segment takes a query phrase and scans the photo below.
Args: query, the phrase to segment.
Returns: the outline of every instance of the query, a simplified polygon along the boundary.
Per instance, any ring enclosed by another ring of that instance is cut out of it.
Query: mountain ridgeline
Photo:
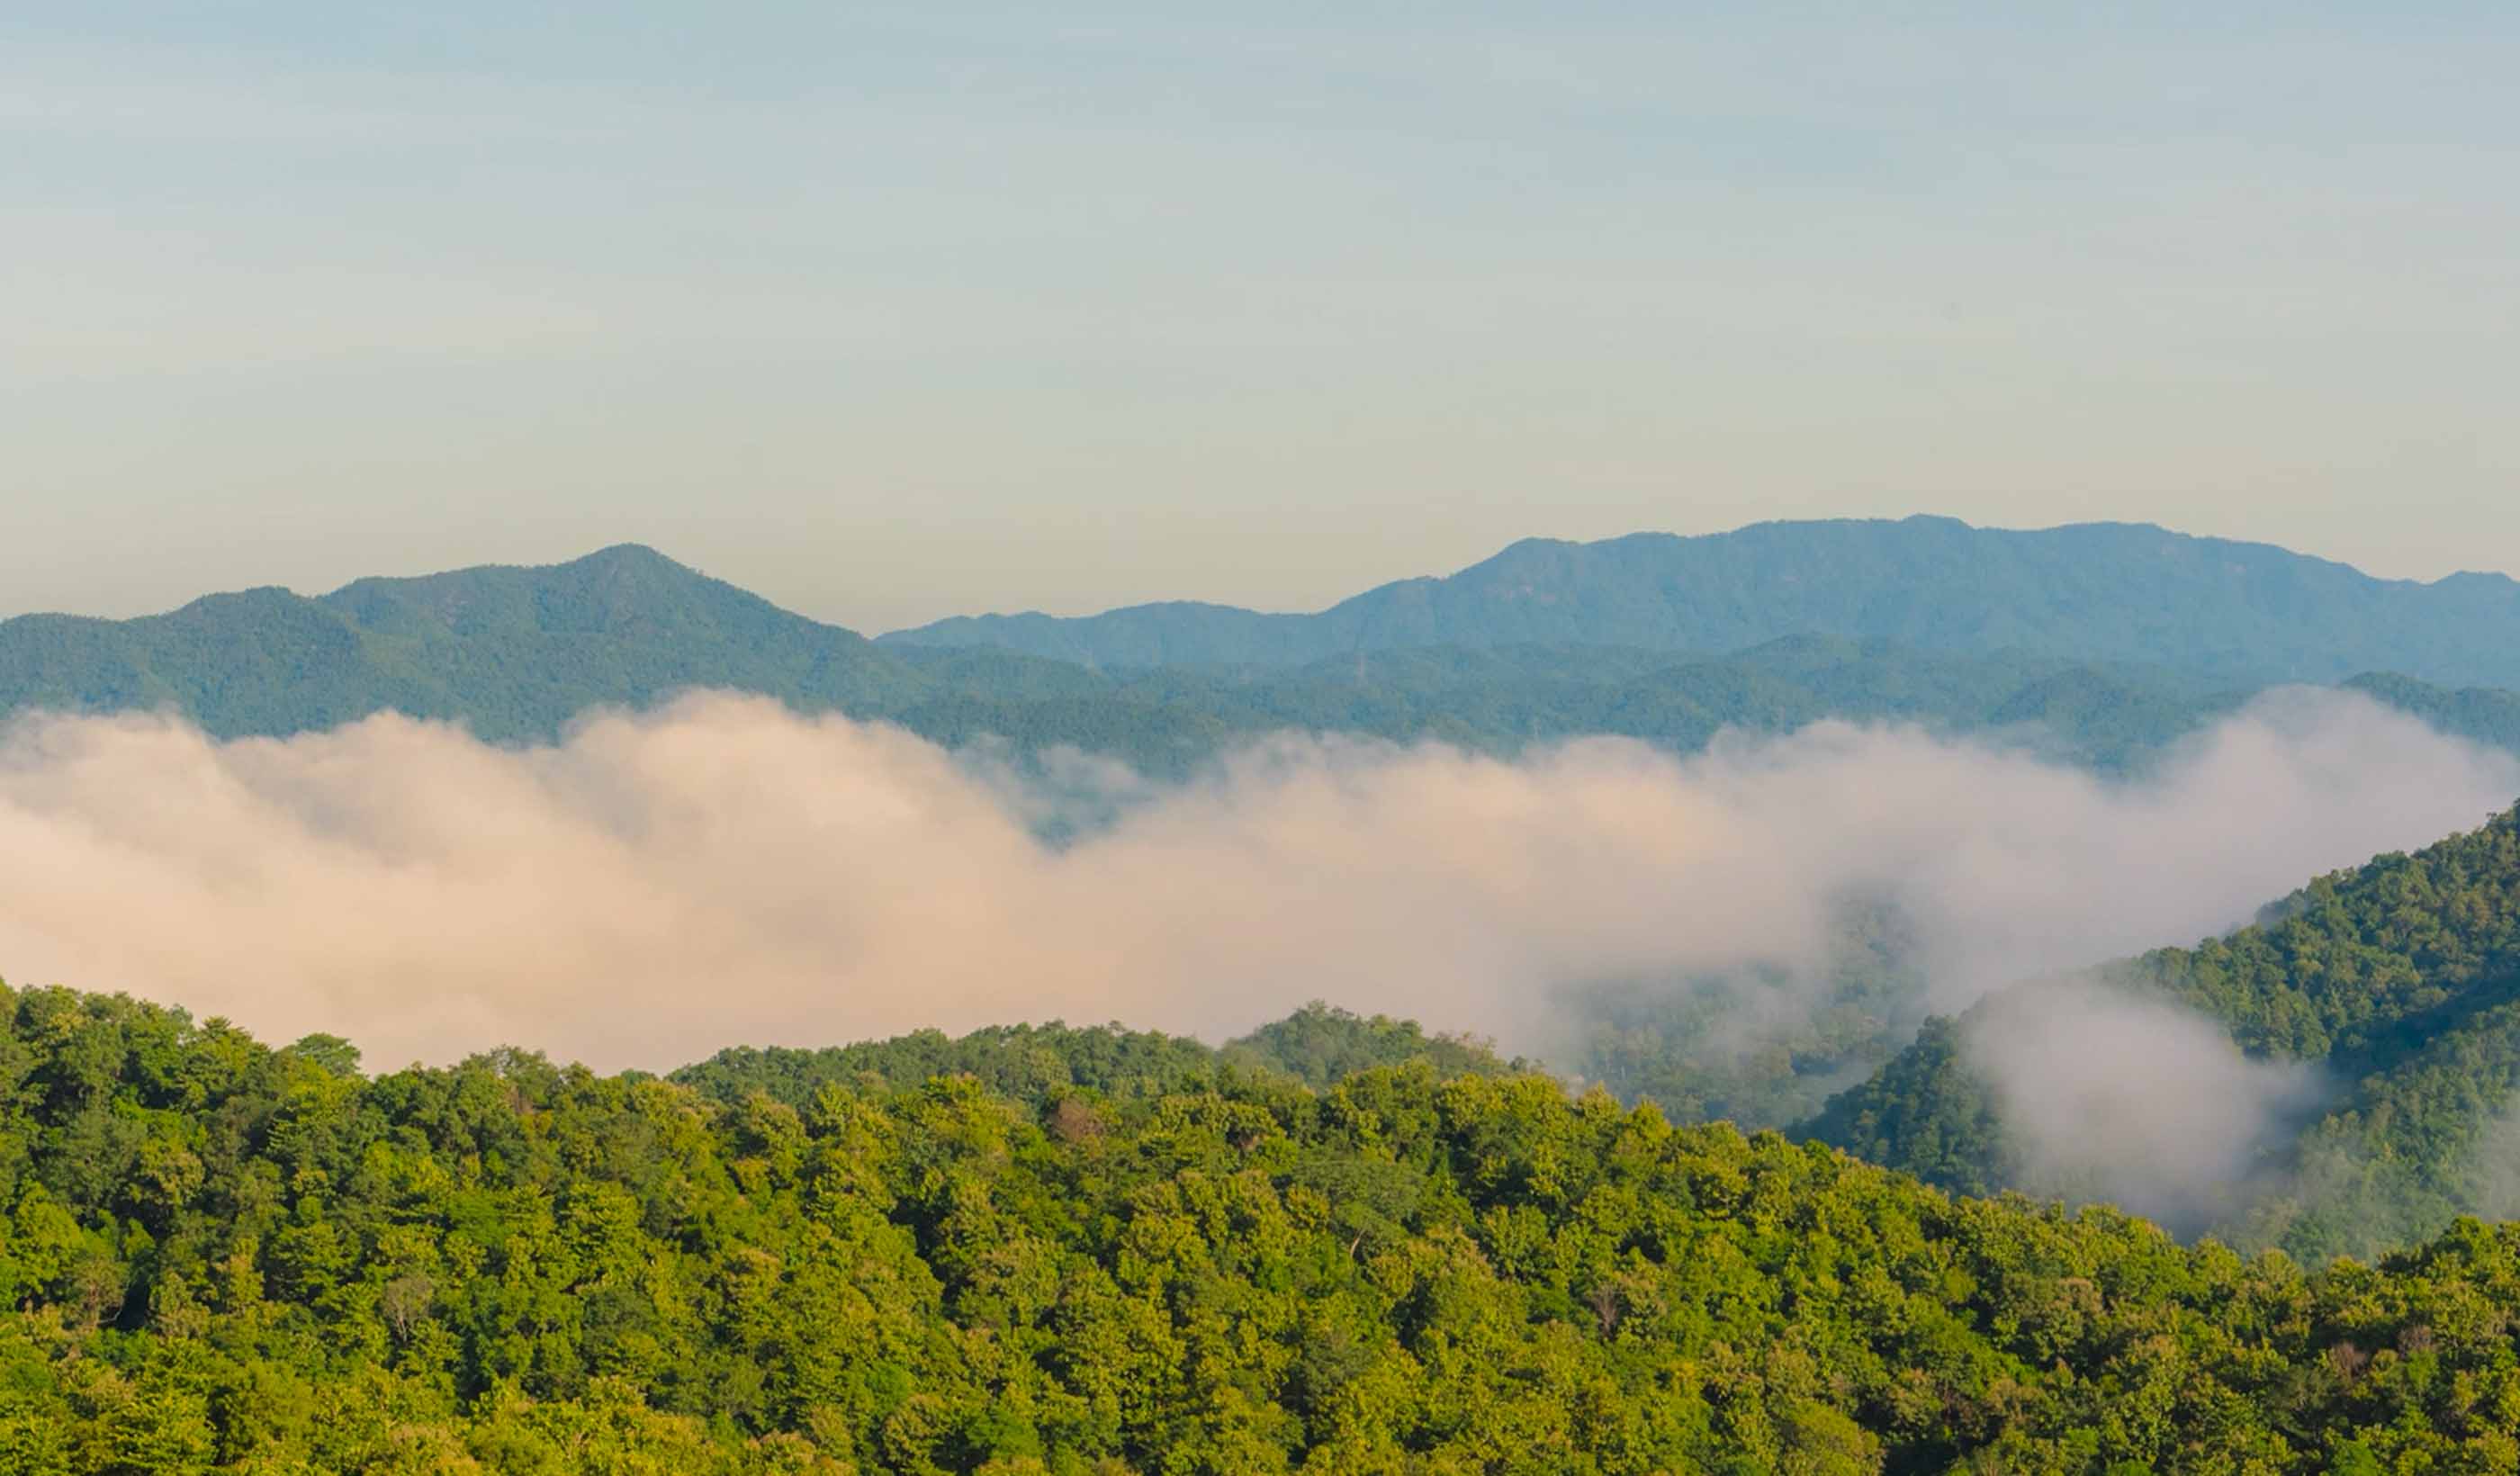
[[[1573,643],[1719,652],[1813,631],[1948,654],[2006,652],[2164,666],[2221,684],[2323,683],[2383,669],[2445,685],[2520,686],[2520,584],[2498,574],[2460,574],[2428,585],[2372,578],[2347,566],[2258,544],[2184,536],[2148,525],[2090,524],[2032,531],[1978,528],[1945,517],[1894,521],[1769,522],[1702,538],[1644,533],[1596,543],[1527,540],[1455,575],[1386,584],[1315,614],[1268,614],[1194,604],[1148,604],[1068,620],[1035,614],[956,618],[882,638],[887,646],[987,646],[1109,668],[1195,664],[1292,665],[1365,650]]]
[[[2270,680],[2340,680],[2457,735],[2520,747],[2520,696],[2440,683],[2503,680],[2520,648],[2492,580],[2397,585],[2277,551],[2122,527],[2002,535],[1931,519],[1898,523],[1769,524],[1715,540],[1636,538],[1599,545],[1521,545],[1469,572],[1359,597],[1444,615],[1372,624],[1372,640],[1262,648],[1185,639],[1126,649],[1053,643],[1040,653],[986,644],[1002,626],[949,625],[869,642],[629,545],[550,568],[486,567],[411,579],[366,579],[316,599],[272,589],[209,597],[163,615],[121,621],[40,614],[0,622],[0,713],[173,711],[217,737],[289,736],[389,711],[459,723],[491,741],[550,741],[592,706],[645,707],[694,686],[760,693],[802,710],[890,721],[950,746],[1003,740],[1025,754],[1067,745],[1176,776],[1259,734],[1289,730],[1439,740],[1493,753],[1578,735],[1618,734],[1688,751],[1728,726],[1776,733],[1827,717],[1912,722],[1950,732],[2027,736],[2066,758],[2106,769],[2129,766],[2227,712]],[[1862,595],[1867,579],[1920,581],[1909,596]],[[1730,572],[1698,578],[1707,558]]]
[[[34,614],[0,623],[0,710],[104,711],[172,709],[217,736],[276,736],[336,726],[382,710],[462,722],[488,738],[546,737],[593,703],[644,705],[683,688],[702,685],[772,693],[810,708],[886,712],[926,685],[855,633],[812,621],[638,547],[618,547],[552,568],[486,567],[408,579],[364,579],[318,599],[270,588],[203,598],[165,615],[119,621]]]

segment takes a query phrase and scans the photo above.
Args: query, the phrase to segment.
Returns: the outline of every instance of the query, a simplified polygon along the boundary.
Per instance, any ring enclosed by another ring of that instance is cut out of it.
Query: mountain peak
[[[648,545],[632,542],[624,542],[604,547],[576,559],[549,567],[634,568],[693,573],[697,570]]]

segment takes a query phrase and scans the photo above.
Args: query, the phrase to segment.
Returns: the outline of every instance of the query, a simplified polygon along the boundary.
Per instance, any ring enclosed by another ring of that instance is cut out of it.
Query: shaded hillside
[[[2086,663],[2002,652],[1981,656],[1933,655],[1883,643],[1796,636],[1725,656],[1678,659],[1639,649],[1563,647],[1432,648],[1333,658],[1290,669],[1169,668],[1112,678],[1098,692],[1011,700],[966,691],[921,700],[897,714],[904,726],[951,744],[1003,736],[1026,751],[1063,744],[1123,757],[1149,773],[1179,774],[1236,741],[1282,731],[1354,734],[1405,741],[1431,740],[1506,755],[1537,743],[1583,736],[1634,737],[1677,751],[1695,751],[1724,729],[1782,734],[1824,719],[1913,723],[1948,735],[1985,735],[2038,745],[2064,759],[2106,769],[2124,768],[2236,708],[2249,695],[2162,669]],[[904,652],[924,673],[948,651]]]
[[[2098,971],[2108,987],[2171,1002],[2218,1022],[2254,1058],[2319,1064],[2328,1091],[2292,1140],[2262,1166],[2270,1177],[2232,1207],[2224,1233],[2318,1257],[2435,1231],[2459,1212],[2486,1207],[2520,1213],[2520,810],[2468,834],[2320,879],[2269,909],[2265,921],[2188,949],[2166,949]],[[1954,1189],[1981,1192],[2023,1182],[2025,1149],[1979,1046],[2008,1022],[2032,1022],[2056,1005],[2055,986],[2035,984],[1986,1002],[1956,1021],[1936,1021],[1869,1081],[1832,1100],[1811,1130],[1842,1147]],[[2088,1131],[2104,1137],[2113,1125],[2093,1120]]]
[[[1202,663],[1292,664],[1357,652],[1436,645],[1485,647],[1540,642],[1722,651],[1806,632],[1889,641],[1926,651],[1984,653],[2013,649],[2048,656],[2163,665],[2221,683],[2335,682],[2359,672],[2384,669],[2451,685],[2520,685],[2520,584],[2499,575],[2458,575],[2430,584],[2374,579],[2347,566],[2260,544],[2194,538],[2146,525],[2090,524],[2032,531],[1974,528],[1949,518],[1915,517],[1898,521],[1772,522],[1700,538],[1643,533],[1591,544],[1530,539],[1451,576],[1397,581],[1310,615],[1275,615],[1194,604],[1141,605],[1069,620],[1038,615],[961,617],[882,637],[885,645],[994,646],[1110,669]]]
[[[2520,693],[2495,689],[2445,689],[2396,674],[2366,673],[2341,685],[2421,718],[2439,730],[2492,746],[2520,750]]]
[[[227,1026],[116,998],[0,990],[0,1469],[39,1476],[287,1471],[1029,1476],[1184,1472],[1740,1472],[2497,1470],[2508,1466],[2520,1381],[2502,1310],[2520,1302],[2520,1232],[2468,1223],[2367,1271],[2185,1247],[2123,1215],[1963,1198],[1778,1135],[1687,1127],[1531,1076],[1441,1078],[1427,1062],[1369,1068],[1320,1092],[1274,1073],[1009,1096],[967,1075],[828,1081],[799,1108],[758,1092],[729,1101],[648,1076],[604,1077],[517,1051],[367,1080],[349,1044],[319,1036],[274,1051]],[[1130,1041],[1035,1036],[1054,1055]]]

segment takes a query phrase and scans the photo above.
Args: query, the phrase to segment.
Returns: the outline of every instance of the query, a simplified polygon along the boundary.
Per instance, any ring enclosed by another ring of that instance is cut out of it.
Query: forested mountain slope
[[[319,1038],[272,1051],[225,1026],[124,1001],[44,989],[0,996],[0,1468],[32,1476],[217,1471],[615,1473],[1380,1473],[2507,1470],[2520,1456],[2520,1379],[2508,1311],[2520,1302],[2520,1232],[2468,1224],[2370,1270],[2182,1247],[2140,1221],[2009,1200],[1959,1200],[1819,1147],[1665,1121],[1530,1075],[1439,1077],[1428,1063],[1373,1067],[1324,1090],[1226,1063],[1168,1082],[1005,1096],[968,1076],[823,1082],[800,1109],[760,1092],[731,1101],[653,1077],[602,1077],[515,1052],[365,1080],[344,1043]]]
[[[2466,834],[2320,879],[2270,909],[2264,921],[2192,948],[2164,949],[2098,972],[2107,987],[2173,1002],[2221,1023],[2245,1051],[2262,1058],[2318,1063],[2326,1090],[2269,1169],[2279,1175],[2224,1232],[2239,1239],[2282,1244],[2306,1256],[2361,1250],[2436,1230],[2464,1208],[2520,1212],[2520,810]],[[1868,1083],[1836,1098],[1813,1127],[1828,1141],[1952,1188],[1980,1192],[2022,1181],[2022,1150],[1977,1045],[2053,1006],[2059,985],[2036,984],[1987,1002],[1958,1020],[1936,1022]]]
[[[1108,668],[1212,663],[1290,664],[1384,649],[1561,643],[1722,651],[1809,632],[1889,641],[1929,652],[2023,651],[2046,656],[2162,665],[2219,683],[2332,682],[2372,669],[2454,685],[2520,686],[2520,584],[2500,575],[2458,575],[2430,584],[2375,579],[2349,567],[2266,545],[2190,537],[2148,525],[2089,524],[2031,531],[1977,528],[1944,517],[1900,519],[1767,523],[1699,538],[1644,533],[1588,544],[1529,539],[1452,576],[1400,580],[1309,615],[1267,615],[1210,605],[1155,604],[1067,620],[1039,615],[963,617],[882,637],[884,645],[991,646]]]

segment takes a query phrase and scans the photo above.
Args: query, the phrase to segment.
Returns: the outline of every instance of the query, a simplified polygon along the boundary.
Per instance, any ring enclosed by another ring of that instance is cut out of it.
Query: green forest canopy
[[[1112,1029],[986,1032],[962,1044],[924,1036],[834,1054],[732,1052],[672,1079],[598,1075],[514,1051],[369,1079],[338,1039],[269,1050],[229,1025],[120,998],[0,990],[0,1465],[12,1473],[301,1472],[1508,1473],[2058,1471],[2510,1471],[2520,1460],[2520,1231],[2468,1222],[2373,1267],[2185,1246],[2120,1213],[1951,1195],[1820,1145],[1669,1121],[1397,1025],[1325,1011],[1226,1051]]]

